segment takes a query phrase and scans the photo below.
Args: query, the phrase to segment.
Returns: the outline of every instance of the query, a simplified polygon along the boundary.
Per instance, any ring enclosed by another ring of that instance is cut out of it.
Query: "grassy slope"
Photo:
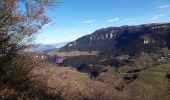
[[[45,86],[49,88],[49,89],[45,91],[50,94],[60,95],[61,97],[66,99],[73,100],[74,98],[79,99],[82,97],[88,97],[90,96],[90,92],[88,88],[88,85],[91,84],[91,80],[88,75],[89,74],[79,72],[73,69],[74,68],[66,67],[44,67],[42,68],[38,68],[33,70],[33,75],[37,76],[39,77],[34,77],[36,78],[32,80],[39,80],[42,84],[43,82]]]
[[[59,95],[63,98],[67,100],[75,100],[88,99],[97,100],[99,99],[104,100],[102,99],[112,100],[113,98],[123,98],[119,92],[115,90],[113,86],[112,85],[97,81],[90,79],[89,75],[87,73],[83,73],[79,72],[73,68],[69,67],[46,67],[42,68],[38,68],[33,71],[33,74],[40,77],[35,77],[38,78],[33,80],[37,80],[44,81],[40,83],[44,83],[46,87],[50,88],[45,91],[49,94],[55,94]],[[123,99],[120,99],[121,100]]]
[[[96,78],[99,80],[103,82],[111,83],[114,84],[117,72],[116,73],[115,69],[108,66],[108,68],[106,68],[107,72],[103,72]]]
[[[112,83],[115,84],[115,82],[122,81],[121,78],[126,75],[131,74],[129,73],[125,73],[131,70],[140,69],[146,67],[147,67],[147,69],[137,73],[139,73],[139,78],[133,82],[129,84],[127,84],[127,89],[130,89],[131,92],[130,93],[133,99],[139,99],[154,100],[169,100],[170,96],[170,94],[168,94],[168,90],[170,87],[170,83],[166,77],[166,73],[170,73],[170,64],[164,64],[153,66],[152,64],[152,60],[148,55],[144,55],[136,58],[133,66],[126,65],[119,68],[119,72],[115,72],[115,69],[110,67],[107,72],[103,73],[100,74],[98,78],[104,82]]]
[[[78,100],[86,97],[87,98],[95,98],[99,97],[103,99],[107,97],[114,96],[109,100],[112,100],[112,98],[121,97],[129,98],[129,92],[133,99],[138,100],[140,99],[145,100],[169,100],[170,96],[167,91],[170,86],[170,84],[165,76],[166,76],[166,74],[170,72],[170,64],[164,64],[155,66],[151,66],[150,62],[152,62],[152,61],[148,55],[143,55],[135,58],[135,63],[133,66],[127,65],[120,67],[117,72],[113,66],[100,66],[104,69],[102,70],[107,69],[107,71],[103,71],[99,76],[96,81],[91,79],[87,73],[83,73],[79,72],[74,68],[70,67],[58,67],[52,64],[48,63],[40,63],[40,65],[34,68],[32,72],[32,75],[37,77],[33,77],[33,80],[37,81],[40,85],[44,86],[46,86],[42,88],[49,87],[44,91],[48,94],[55,95],[59,95],[63,98],[69,100],[75,100],[75,98]],[[131,83],[127,84],[127,87],[126,85],[124,91],[118,91],[114,89],[114,87],[119,85],[124,82],[123,77],[128,74],[132,74],[126,72],[129,71],[146,67],[149,66],[146,70],[142,70],[142,71],[137,73],[139,73],[139,78],[138,78]],[[0,96],[2,92],[0,90]],[[121,98],[120,100],[125,100]]]
[[[170,64],[166,64],[162,65],[149,69],[146,71],[141,73],[139,77],[135,82],[131,84],[131,92],[132,96],[136,97],[136,98],[140,97],[138,98],[142,97],[146,99],[153,99],[157,100],[155,99],[162,100],[170,100],[167,98],[170,98],[170,95],[167,94],[168,88],[170,84],[167,79],[166,76],[167,73],[170,72]]]
[[[111,84],[116,85],[117,83],[121,83],[123,81],[122,78],[126,75],[130,74],[131,73],[126,73],[127,71],[144,68],[147,67],[147,70],[142,70],[141,72],[137,72],[139,73],[139,78],[133,82],[129,84],[127,84],[127,89],[130,89],[131,92],[130,93],[133,99],[139,99],[154,100],[169,100],[170,96],[170,94],[168,94],[168,88],[170,87],[170,83],[166,77],[166,73],[170,73],[170,64],[163,64],[155,66],[152,66],[152,60],[147,53],[136,58],[133,66],[126,65],[121,67],[119,70],[119,72],[116,72],[114,68],[112,67],[105,66],[106,69],[108,69],[108,71],[104,72],[101,73],[97,79],[100,81]]]

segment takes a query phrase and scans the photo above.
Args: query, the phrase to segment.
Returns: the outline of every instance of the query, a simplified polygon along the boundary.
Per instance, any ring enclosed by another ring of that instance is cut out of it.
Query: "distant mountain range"
[[[41,52],[54,49],[60,48],[66,45],[68,42],[60,42],[62,43],[50,44],[33,44],[31,45],[26,49],[23,51],[30,52]]]
[[[100,29],[96,31],[89,35],[84,36],[74,41],[69,43],[65,46],[61,48],[60,47],[60,51],[73,51],[77,50],[82,51],[94,51],[107,52],[122,53],[126,53],[130,54],[131,53],[135,53],[143,51],[153,52],[154,50],[158,50],[161,48],[166,47],[170,47],[170,23],[161,23],[159,24],[148,24],[132,26],[111,27]]]
[[[65,42],[53,44],[52,45],[34,44],[32,45],[24,51],[33,52],[38,51],[38,52],[55,50],[58,49],[58,50],[63,52],[76,51],[76,50],[81,51],[98,51],[105,54],[107,53],[110,54],[110,53],[115,54],[125,53],[126,54],[132,54],[142,52],[155,52],[160,49],[166,47],[170,48],[170,23],[157,23],[153,24],[147,24],[131,26],[127,26],[127,25],[119,27],[112,27],[104,28],[97,30],[91,34],[82,37],[72,42]]]
[[[55,46],[56,48],[60,48],[64,46],[68,43],[71,41],[67,42],[62,42],[54,44],[52,45]]]

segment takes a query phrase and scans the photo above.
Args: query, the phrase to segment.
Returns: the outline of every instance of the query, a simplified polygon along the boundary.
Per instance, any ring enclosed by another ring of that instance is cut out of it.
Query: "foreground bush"
[[[50,63],[42,61],[37,60],[33,54],[25,54],[21,56],[20,56],[15,59],[9,64],[8,63],[8,67],[4,67],[4,71],[2,71],[6,73],[1,73],[0,80],[0,99],[11,99],[18,100],[22,99],[35,100],[115,100],[113,99],[120,100],[124,100],[128,97],[114,88],[113,84],[105,83],[95,80],[91,79],[89,75],[85,73],[78,72],[76,69],[68,67],[58,67]]]

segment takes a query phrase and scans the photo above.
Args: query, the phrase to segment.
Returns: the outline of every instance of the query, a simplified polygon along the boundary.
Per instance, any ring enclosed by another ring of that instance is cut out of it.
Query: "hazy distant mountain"
[[[54,49],[59,48],[64,46],[69,42],[60,42],[62,43],[50,44],[46,44],[48,45],[42,44],[33,44],[29,46],[31,47],[29,47],[23,51],[32,52],[41,52]]]
[[[159,47],[168,47],[170,44],[170,35],[169,37],[170,31],[170,23],[164,23],[160,24],[148,24],[132,26],[131,26],[112,27],[100,29],[89,35],[84,36],[80,38],[75,41],[69,43],[65,46],[61,48],[61,51],[72,51],[76,50],[83,51],[91,51],[95,50],[103,52],[113,51],[116,52],[120,52],[122,53],[126,51],[129,53],[132,52],[144,51],[147,50],[147,51],[152,50],[159,49]]]
[[[55,48],[60,48],[64,46],[68,43],[70,42],[61,42],[59,43],[53,44],[53,46],[57,47]]]
[[[41,52],[47,50],[53,49],[56,48],[56,47],[52,45],[48,45],[38,44],[31,44],[33,45],[29,45],[31,46],[26,49],[25,50],[25,51],[30,52]]]

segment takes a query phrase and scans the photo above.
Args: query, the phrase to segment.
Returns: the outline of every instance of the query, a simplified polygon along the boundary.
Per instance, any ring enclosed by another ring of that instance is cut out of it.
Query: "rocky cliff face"
[[[89,35],[84,36],[80,38],[75,41],[68,43],[65,47],[61,48],[61,51],[72,51],[76,50],[83,51],[95,51],[106,52],[119,49],[118,51],[120,51],[120,49],[124,49],[124,47],[128,48],[129,47],[141,46],[142,47],[146,45],[150,45],[150,47],[154,45],[165,46],[169,45],[169,43],[167,37],[170,31],[170,23],[165,23],[161,24],[147,24],[135,26],[130,26],[112,27],[100,29]]]

